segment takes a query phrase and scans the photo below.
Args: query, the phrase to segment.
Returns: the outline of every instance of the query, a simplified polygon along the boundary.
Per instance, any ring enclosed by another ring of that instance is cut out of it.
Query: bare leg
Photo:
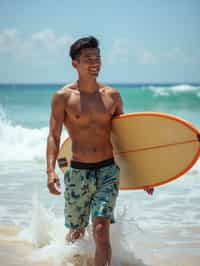
[[[74,242],[79,239],[83,237],[85,232],[85,228],[80,228],[82,229],[70,229],[70,230],[66,237],[66,241],[69,242],[73,243]]]
[[[95,259],[95,266],[109,266],[111,262],[111,252],[112,254],[109,236],[109,234],[110,220],[106,218],[95,218],[93,222],[93,233],[96,246]]]

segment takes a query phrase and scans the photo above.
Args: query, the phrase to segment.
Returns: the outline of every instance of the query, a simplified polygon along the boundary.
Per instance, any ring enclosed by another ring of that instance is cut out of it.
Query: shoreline
[[[60,253],[61,257],[60,261],[58,256],[58,261],[51,258],[47,260],[41,259],[39,261],[38,256],[41,250],[49,252],[44,250],[46,247],[41,248],[36,248],[31,242],[18,239],[17,240],[17,236],[23,228],[19,226],[8,224],[4,225],[0,224],[0,253],[1,261],[2,265],[7,266],[13,266],[11,265],[20,266],[68,266],[66,265],[75,266],[93,266],[93,259],[86,255],[82,256],[78,255],[74,255],[66,260],[65,259],[62,252]],[[188,243],[181,242],[177,243],[175,242],[170,244],[167,240],[166,244],[161,242],[157,247],[153,239],[148,241],[148,243],[144,243],[144,249],[150,245],[153,251],[152,255],[153,259],[151,264],[146,264],[140,259],[136,259],[133,264],[126,262],[119,264],[121,266],[188,266],[186,265],[194,266],[198,266],[198,262],[200,261],[200,252],[197,251],[200,250],[200,240],[195,241],[195,240]],[[199,233],[200,231],[200,226],[196,232]],[[30,259],[36,256],[36,260]],[[192,252],[189,255],[188,251]],[[167,235],[170,233],[168,231]],[[87,264],[84,262],[87,261]]]

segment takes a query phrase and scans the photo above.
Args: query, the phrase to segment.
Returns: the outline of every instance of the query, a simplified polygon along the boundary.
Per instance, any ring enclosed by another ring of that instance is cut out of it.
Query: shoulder
[[[65,102],[69,97],[75,90],[76,88],[75,89],[75,84],[71,83],[73,84],[69,84],[62,87],[58,90],[54,92],[54,94],[52,96],[52,103],[60,103],[58,104]]]
[[[101,84],[103,89],[105,90],[105,94],[106,93],[112,97],[115,101],[119,101],[117,100],[121,99],[121,97],[120,92],[116,89],[110,86]]]
[[[108,85],[107,85],[100,83],[99,84],[100,89],[104,90],[105,92],[111,95],[117,96],[115,95],[120,95],[119,91],[116,89]]]

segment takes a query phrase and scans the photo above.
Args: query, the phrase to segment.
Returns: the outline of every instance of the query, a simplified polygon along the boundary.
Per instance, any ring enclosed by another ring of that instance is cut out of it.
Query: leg
[[[109,266],[111,263],[111,256],[112,252],[110,242],[109,230],[110,228],[110,223],[114,223],[114,209],[116,201],[118,194],[118,181],[119,169],[117,165],[113,164],[112,165],[98,169],[97,176],[98,182],[97,186],[97,190],[95,194],[91,203],[91,211],[93,223],[93,233],[96,246],[95,261],[95,266]]]
[[[111,249],[109,233],[110,221],[110,220],[111,219],[98,217],[93,220],[93,235],[95,242],[96,246],[95,259],[95,266],[105,266],[110,265],[111,261]]]
[[[65,223],[66,227],[71,229],[66,236],[66,241],[72,243],[77,240],[83,237],[85,232],[85,228],[87,227],[89,220],[90,205],[89,203],[90,197],[90,193],[88,190],[88,182],[87,177],[86,179],[87,174],[86,170],[75,169],[70,167],[65,174],[65,190],[64,194],[65,200],[65,207],[64,211],[65,219]]]

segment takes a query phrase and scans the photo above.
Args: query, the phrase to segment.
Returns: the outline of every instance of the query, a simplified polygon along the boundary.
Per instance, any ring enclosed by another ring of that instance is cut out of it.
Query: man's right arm
[[[59,188],[60,186],[59,179],[55,172],[55,168],[56,160],[58,155],[60,143],[60,138],[63,124],[65,115],[65,98],[62,92],[58,91],[52,96],[51,111],[49,129],[49,133],[47,141],[47,150],[46,154],[47,164],[48,186],[49,192],[56,195],[61,194]]]

